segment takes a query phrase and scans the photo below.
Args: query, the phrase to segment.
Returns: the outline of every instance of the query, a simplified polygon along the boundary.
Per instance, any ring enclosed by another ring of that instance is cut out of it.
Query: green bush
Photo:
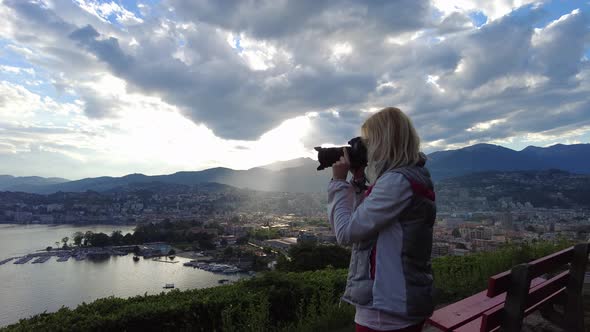
[[[298,244],[291,247],[288,252],[290,260],[281,255],[276,266],[277,270],[295,272],[311,271],[323,269],[330,266],[336,268],[347,268],[349,265],[351,252],[349,249],[336,245]]]
[[[527,262],[550,254],[570,246],[571,242],[561,241],[556,243],[546,242],[538,242],[533,244],[513,245],[508,245],[495,251],[470,254],[465,256],[447,256],[434,258],[432,264],[434,275],[434,281],[436,290],[435,297],[436,302],[441,303],[455,301],[483,290],[487,287],[487,281],[490,276],[510,269],[515,265]]]

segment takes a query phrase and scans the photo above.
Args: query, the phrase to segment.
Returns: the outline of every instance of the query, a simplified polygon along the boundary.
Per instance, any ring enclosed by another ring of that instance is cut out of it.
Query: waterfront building
[[[164,255],[169,254],[167,253],[171,250],[171,246],[167,243],[163,242],[154,242],[150,243],[145,243],[143,247],[148,250],[151,251],[156,252],[156,251]]]
[[[448,255],[450,252],[450,244],[437,242],[438,243],[433,243],[432,252],[432,257],[436,257]]]
[[[297,238],[292,237],[290,238],[272,239],[263,241],[263,245],[266,246],[277,249],[283,250],[287,250],[292,246],[296,244],[297,244]]]
[[[33,214],[32,212],[24,211],[17,211],[16,213],[15,211],[14,218],[15,222],[20,223],[26,223],[31,222],[33,218]]]

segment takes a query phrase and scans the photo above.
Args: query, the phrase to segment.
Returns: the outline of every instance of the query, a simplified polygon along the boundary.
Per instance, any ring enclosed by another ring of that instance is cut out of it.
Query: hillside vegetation
[[[502,209],[502,201],[524,204],[528,202],[535,207],[558,208],[590,208],[590,175],[573,174],[565,171],[557,170],[545,170],[543,171],[519,171],[507,172],[493,171],[466,175],[437,182],[437,192],[438,204],[446,209],[465,208],[473,209],[475,202],[486,204],[479,208]],[[456,194],[464,191],[466,198]],[[483,202],[476,197],[485,198]]]
[[[347,269],[328,269],[302,272],[269,272],[248,280],[229,285],[206,289],[183,291],[174,291],[157,295],[144,295],[127,299],[113,298],[100,299],[88,304],[83,304],[74,309],[63,308],[56,312],[37,315],[5,328],[1,331],[155,331],[178,330],[205,331],[307,331],[336,329],[351,324],[354,314],[354,308],[339,301],[345,286]],[[547,243],[506,247],[495,252],[480,253],[461,257],[441,257],[433,260],[437,303],[443,303],[456,300],[485,288],[488,276],[508,269],[514,265],[547,255],[570,245],[564,242],[555,244]]]

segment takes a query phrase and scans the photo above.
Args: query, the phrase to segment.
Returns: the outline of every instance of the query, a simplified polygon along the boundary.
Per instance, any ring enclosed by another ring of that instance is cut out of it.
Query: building
[[[158,252],[162,254],[163,255],[167,255],[170,251],[172,248],[168,243],[162,242],[154,242],[150,243],[145,243],[143,246],[142,250],[148,250],[154,252]]]
[[[448,228],[453,229],[464,223],[466,221],[462,218],[453,217],[449,217],[442,220],[442,224],[443,224]]]
[[[31,222],[33,218],[33,214],[32,212],[20,211],[16,211],[14,215],[14,221],[18,223],[24,223]]]
[[[432,252],[432,257],[434,257],[445,256],[449,254],[450,250],[450,245],[447,243],[443,243],[437,242],[439,243],[433,243]]]
[[[452,254],[455,256],[464,256],[468,254],[469,254],[470,251],[466,249],[462,249],[454,248]]]
[[[459,230],[461,237],[467,240],[471,240],[475,239],[482,240],[491,240],[493,236],[493,228],[481,226],[465,225],[461,227],[460,226]]]
[[[509,212],[507,212],[501,215],[501,217],[502,227],[506,230],[512,230],[513,228],[513,217],[511,213]]]
[[[297,243],[300,244],[313,244],[317,243],[318,239],[319,238],[315,235],[310,233],[300,232],[297,238]]]
[[[276,249],[283,250],[287,250],[292,246],[296,244],[297,244],[297,238],[282,238],[280,239],[275,239],[267,240],[263,241],[263,245],[266,246]]]

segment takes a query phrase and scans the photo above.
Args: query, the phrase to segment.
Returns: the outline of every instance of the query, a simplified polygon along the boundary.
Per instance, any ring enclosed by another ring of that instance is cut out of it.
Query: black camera
[[[347,142],[350,146],[345,147],[346,148],[350,159],[350,169],[356,169],[367,166],[367,150],[361,138],[362,137],[356,137]],[[318,171],[330,167],[344,155],[343,147],[338,147],[328,148],[315,147],[315,150],[318,151],[318,160],[320,164],[317,168]]]

